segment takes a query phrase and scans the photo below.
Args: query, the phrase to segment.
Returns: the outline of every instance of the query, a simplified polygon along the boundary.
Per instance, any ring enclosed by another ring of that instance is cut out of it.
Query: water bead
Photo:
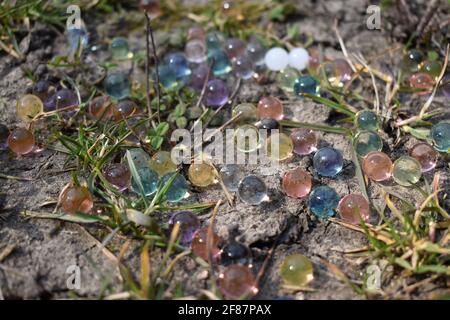
[[[260,66],[264,64],[264,60],[266,51],[265,47],[259,42],[257,41],[253,41],[247,44],[247,54],[252,60],[255,66]]]
[[[333,188],[326,186],[321,186],[314,189],[311,193],[309,197],[309,207],[311,212],[320,219],[325,219],[331,217],[335,215],[335,209],[337,208],[339,201],[339,196]]]
[[[288,68],[281,70],[277,75],[276,81],[277,81],[278,86],[282,89],[285,94],[289,95],[293,93],[294,91],[294,85],[296,81],[299,77],[300,75],[298,71],[296,69],[292,68]]]
[[[228,191],[235,192],[238,190],[238,186],[243,177],[243,174],[238,165],[234,164],[230,164],[223,166],[220,172],[220,174],[223,182]]]
[[[250,249],[244,244],[237,241],[233,239],[222,248],[221,259],[221,263],[225,266],[238,263],[242,265],[249,265],[252,260],[252,254]]]
[[[313,48],[309,50],[309,57],[308,68],[314,71],[318,69],[320,66],[320,55],[317,49]]]
[[[294,68],[300,71],[301,71],[307,68],[309,61],[309,55],[308,51],[303,48],[295,48],[290,51],[289,56],[289,65]]]
[[[435,168],[439,154],[432,146],[425,142],[421,142],[416,144],[411,148],[409,152],[410,156],[414,158],[420,162],[422,172],[426,172],[430,171]]]
[[[198,26],[194,26],[194,27],[189,28],[187,35],[187,39],[190,40],[194,40],[194,39],[203,41],[204,43],[206,39],[206,35],[205,31],[202,27]]]
[[[82,186],[76,186],[72,185],[62,190],[60,195],[59,202],[61,206],[62,210],[68,213],[72,213],[72,214],[77,212],[88,213],[92,210],[93,206],[93,199],[91,194],[87,188]]]
[[[256,293],[257,291],[255,284],[255,279],[248,267],[239,264],[235,264],[227,267],[219,274],[218,285],[220,290],[227,298],[232,299],[240,299],[245,298]]]
[[[440,152],[449,152],[450,148],[450,123],[445,122],[441,122],[439,123],[434,125],[431,129],[430,134],[430,138],[432,139],[435,149],[439,151]]]
[[[319,175],[329,177],[334,177],[342,171],[343,165],[343,157],[340,151],[330,147],[326,147],[319,149],[316,153],[313,158],[313,165],[315,170]]]
[[[267,118],[272,118],[278,121],[283,119],[284,114],[284,110],[283,106],[281,102],[278,98],[270,96],[268,97],[264,97],[258,102],[257,111],[258,115],[260,119]]]
[[[343,87],[345,83],[351,80],[353,71],[347,61],[343,59],[336,59],[332,61],[324,63],[322,66],[323,70],[325,73],[329,82],[332,86],[339,87]]]
[[[179,226],[179,231],[178,236],[180,240],[181,245],[186,246],[190,245],[196,233],[200,228],[200,222],[196,215],[189,211],[181,211],[173,214],[169,221],[170,231],[177,223]]]
[[[146,11],[146,12],[150,17],[152,19],[157,18],[161,13],[160,1],[158,0],[140,0],[140,8]]]
[[[248,124],[244,124],[235,129],[234,136],[237,150],[245,153],[252,152],[259,148],[260,144],[260,140],[259,131],[257,127],[253,125]]]
[[[241,200],[246,203],[252,205],[258,205],[264,201],[268,198],[267,193],[267,187],[262,179],[254,175],[249,175],[240,181],[238,188],[238,195]]]
[[[115,60],[125,60],[131,58],[130,51],[127,39],[120,37],[118,37],[113,39],[110,46],[110,50],[112,55],[112,59]]]
[[[150,165],[151,158],[150,157],[143,149],[138,148],[134,148],[129,150],[131,158],[136,168],[147,167]]]
[[[442,70],[442,66],[440,62],[436,61],[425,61],[421,66],[421,71],[426,73],[430,75],[434,78],[438,78]]]
[[[195,90],[199,92],[202,90],[206,80],[208,77],[209,69],[206,65],[202,64],[203,65],[200,65],[194,69],[193,70],[191,75],[190,86]]]
[[[6,150],[8,146],[8,142],[7,141],[10,134],[8,127],[5,125],[0,123],[0,150]]]
[[[177,78],[178,79],[182,79],[190,75],[191,71],[188,64],[188,60],[187,60],[185,55],[181,52],[175,52],[169,54],[165,56],[162,62],[162,64],[166,65],[174,71]]]
[[[405,186],[409,186],[413,185],[419,181],[422,175],[421,167],[420,163],[416,159],[409,156],[402,156],[395,161],[393,165],[393,173],[392,175],[395,182],[400,185]]]
[[[175,172],[177,169],[177,165],[172,161],[171,157],[171,153],[167,151],[158,151],[158,152],[154,154],[150,162],[150,166],[158,175],[162,176],[168,173]]]
[[[187,183],[185,179],[182,175],[178,174],[177,175],[172,184],[168,190],[166,194],[166,197],[167,201],[172,202],[177,202],[185,198],[188,194],[188,187]],[[164,186],[170,181],[175,173],[168,173],[161,177],[161,185]]]
[[[18,100],[16,106],[16,110],[18,115],[20,119],[26,122],[30,122],[34,117],[43,112],[43,104],[40,98],[36,96],[31,94],[27,94]]]
[[[301,198],[305,197],[310,193],[312,186],[312,179],[310,174],[300,168],[296,168],[285,173],[282,182],[282,187],[284,191],[289,197],[296,198]]]
[[[279,161],[283,161],[288,159],[292,157],[294,147],[291,138],[287,135],[283,133],[273,133],[267,140],[267,150],[268,156]]]
[[[379,151],[373,151],[366,155],[363,160],[362,165],[362,170],[371,180],[379,182],[387,180],[392,176],[392,162],[390,158],[384,153]]]
[[[226,53],[219,49],[215,49],[208,52],[208,63],[211,67],[212,71],[215,76],[222,76],[227,74],[232,71],[232,67]]]
[[[289,56],[288,52],[284,49],[279,47],[275,47],[270,49],[266,52],[264,60],[266,65],[269,70],[274,71],[280,71],[284,69],[288,66],[289,60]]]
[[[72,107],[74,108],[79,105],[78,95],[73,91],[68,89],[61,89],[47,99],[44,104],[44,111],[50,111],[64,109]],[[63,113],[69,116],[74,114],[76,112],[73,110],[68,110]]]
[[[160,82],[164,88],[169,90],[182,87],[184,84],[183,79],[179,79],[177,76],[175,69],[167,65],[163,64],[162,64],[158,66],[158,74]],[[156,80],[156,74],[154,77],[155,77]]]
[[[138,107],[134,101],[130,100],[123,100],[112,106],[114,107],[113,108],[113,116],[116,121],[121,121],[119,120],[125,119],[133,115],[138,111]]]
[[[233,108],[232,113],[232,117],[236,117],[239,113],[240,115],[235,121],[236,124],[245,124],[254,123],[256,122],[258,118],[257,113],[257,109],[254,104],[250,103],[242,103]]]
[[[362,110],[357,113],[355,117],[355,122],[356,126],[359,130],[370,131],[377,131],[379,127],[378,117],[376,113],[368,110]]]
[[[209,51],[222,48],[222,43],[223,43],[225,39],[223,34],[219,32],[215,31],[207,33],[206,38],[206,42],[208,50]]]
[[[132,176],[131,183],[131,187],[134,192],[138,194],[143,194],[148,197],[152,195],[156,192],[158,184],[158,174],[152,169],[148,167],[145,166],[137,168],[137,174],[142,185],[142,189],[138,182]]]
[[[301,76],[295,81],[294,86],[294,92],[296,96],[300,96],[300,97],[304,94],[308,94],[318,96],[320,91],[319,84],[319,82],[313,77],[309,75],[304,75],[306,76]]]
[[[227,103],[229,98],[230,93],[226,83],[219,79],[213,79],[208,82],[206,87],[206,91],[205,95],[206,101],[206,105],[210,107],[219,107]]]
[[[313,130],[305,128],[300,128],[292,131],[290,136],[293,142],[294,148],[294,153],[301,155],[308,155],[317,150],[317,138]]]
[[[426,73],[420,72],[414,74],[410,76],[409,81],[411,87],[417,89],[421,89],[416,93],[421,94],[426,94],[430,91],[431,91],[434,85],[434,82],[433,77]]]
[[[250,57],[245,55],[243,55],[236,57],[233,61],[233,71],[236,76],[236,77],[241,78],[245,80],[247,80],[253,77],[254,71],[253,72],[254,67],[253,62]]]
[[[185,48],[185,55],[187,60],[192,63],[201,63],[205,61],[207,57],[207,49],[205,43],[201,40],[195,39],[187,42]]]
[[[88,45],[89,39],[87,31],[84,27],[79,28],[73,27],[68,29],[67,33],[69,46],[70,50],[70,54],[74,54],[79,48],[86,48]]]
[[[208,242],[208,228],[204,228],[197,231],[194,236],[192,240],[191,247],[192,252],[196,255],[202,258],[203,260],[208,261],[209,259]],[[211,239],[211,254],[213,261],[218,260],[220,256],[220,252],[219,245],[221,241],[220,237],[212,230]]]
[[[303,287],[313,280],[313,266],[310,260],[305,256],[301,254],[294,254],[286,257],[281,265],[280,270],[280,275],[284,283],[287,285],[299,287]]]
[[[256,124],[259,129],[270,130],[280,129],[280,125],[278,121],[274,119],[270,118],[264,118],[257,122]]]
[[[341,219],[352,224],[359,224],[361,218],[364,222],[368,222],[370,218],[370,208],[369,203],[365,197],[359,194],[348,194],[341,199],[338,206],[338,211]]]
[[[383,147],[383,142],[381,138],[377,133],[369,131],[360,131],[355,137],[353,143],[354,148],[357,154],[362,157],[373,151],[381,151]]]
[[[232,60],[239,56],[243,55],[245,53],[246,49],[246,43],[242,40],[238,38],[228,38],[224,43],[223,47],[225,52],[230,60]]]
[[[107,96],[101,96],[94,98],[90,103],[88,109],[89,114],[91,114],[94,118],[99,119],[109,119],[112,115],[113,112],[112,107],[112,103],[111,99]]]
[[[34,136],[32,132],[24,128],[17,128],[10,133],[7,142],[10,149],[15,153],[19,155],[27,154],[32,151],[35,145],[35,140]]]
[[[49,97],[53,88],[51,87],[49,82],[44,80],[39,80],[39,81],[35,83],[32,89],[32,93],[41,99],[41,101],[46,101]]]
[[[103,174],[106,180],[113,185],[117,187],[119,191],[123,191],[129,187],[131,178],[131,174],[129,169],[127,165],[120,163],[112,163],[108,165],[103,169]]]
[[[212,165],[205,163],[194,163],[189,166],[188,173],[189,179],[193,185],[200,187],[207,187],[215,182],[216,174],[215,169]]]
[[[119,100],[128,97],[130,94],[130,83],[128,74],[124,72],[112,72],[107,75],[104,81],[104,87],[107,94],[117,100]]]
[[[417,72],[419,69],[422,62],[424,58],[424,55],[419,51],[415,49],[412,49],[406,53],[403,59],[403,67],[406,71],[413,72]]]

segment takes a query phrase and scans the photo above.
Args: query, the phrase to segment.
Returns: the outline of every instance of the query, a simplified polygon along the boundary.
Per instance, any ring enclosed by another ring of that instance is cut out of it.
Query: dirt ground
[[[52,212],[54,203],[47,206],[46,202],[56,201],[61,188],[70,180],[70,176],[64,169],[65,161],[64,156],[48,149],[37,155],[18,157],[7,151],[0,152],[0,173],[24,178],[29,180],[0,179],[0,298],[13,299],[52,299],[72,297],[97,298],[106,293],[118,293],[123,289],[115,261],[99,249],[98,240],[92,234],[99,234],[96,226],[88,226],[51,220],[27,218],[20,214],[25,210]],[[299,252],[309,257],[314,265],[314,281],[310,284],[314,291],[297,293],[296,299],[361,299],[354,291],[329,272],[322,259],[337,265],[350,279],[360,282],[367,267],[367,260],[346,256],[343,251],[361,248],[367,244],[364,235],[328,221],[318,221],[309,212],[305,201],[292,199],[283,195],[280,186],[281,176],[287,169],[300,166],[313,174],[311,157],[297,157],[277,168],[246,167],[245,172],[261,175],[269,188],[271,201],[260,206],[249,206],[239,201],[232,207],[225,203],[221,206],[217,217],[216,230],[221,237],[227,238],[229,226],[238,225],[241,240],[252,248],[256,268],[260,267],[268,250],[281,233],[282,243],[277,246],[263,278],[257,298],[270,299],[287,294],[280,287],[279,267],[284,257],[292,253]],[[338,19],[340,32],[349,52],[360,53],[366,57],[383,56],[373,62],[373,66],[388,71],[400,61],[398,52],[386,53],[388,49],[402,45],[404,29],[393,20],[398,13],[394,7],[382,15],[382,30],[368,30],[365,24],[368,1],[293,1],[301,12],[288,23],[298,23],[301,33],[314,37],[314,46],[322,46],[327,57],[341,57],[342,53],[333,29],[333,19]],[[56,54],[64,50],[65,36],[42,24],[36,24],[31,32],[30,43],[22,42],[27,48],[26,62],[18,62],[11,56],[0,53],[0,121],[11,127],[21,124],[15,113],[15,102],[32,83],[25,75],[24,69],[32,70],[38,77],[43,77],[49,71],[44,64]],[[360,192],[352,161],[350,141],[335,134],[319,133],[320,146],[330,145],[342,151],[345,159],[345,170],[336,180],[314,176],[314,185],[330,185],[342,196],[352,192]],[[328,108],[309,101],[298,100],[287,104],[289,119],[317,123],[333,123],[335,116]],[[204,270],[186,256],[175,269],[176,278],[184,284],[187,295],[199,296],[199,290],[207,288]],[[237,96],[237,102],[256,102],[265,93],[283,95],[274,83],[263,87],[246,82]],[[186,202],[223,200],[223,193],[218,185],[204,191],[191,190],[192,195]],[[384,150],[394,158],[404,153],[415,140],[410,136],[397,147],[393,148],[393,139],[384,132],[385,145]],[[81,268],[82,288],[73,292],[66,287],[67,269],[70,265],[77,265]],[[114,34],[116,26],[104,21],[91,21],[87,19],[87,29]],[[136,242],[124,257],[137,273],[139,265],[139,246]],[[447,162],[441,158],[436,170],[441,172],[443,185],[448,193],[450,173]],[[129,35],[131,47],[135,50],[143,50],[145,43],[143,33],[134,32]],[[393,184],[387,186],[415,202],[420,198],[413,191]],[[383,202],[380,191],[376,186],[369,186],[369,193],[376,205]],[[407,99],[410,110],[418,109],[425,102],[424,98]],[[427,1],[412,1],[415,14],[423,10]],[[211,215],[209,212],[199,217],[206,226]],[[369,96],[373,95],[370,85],[362,90]],[[442,100],[437,99],[433,107],[443,106]],[[164,35],[156,30],[157,43]],[[449,9],[441,9],[441,14],[449,16]],[[2,252],[10,249],[11,253],[2,258]],[[418,297],[426,296],[430,292],[418,292]],[[384,88],[380,82],[380,95],[384,95]],[[449,118],[448,106],[443,117]],[[379,221],[374,214],[373,222]],[[157,261],[159,253],[154,254]],[[449,208],[448,200],[444,205]],[[429,182],[432,176],[427,175]]]

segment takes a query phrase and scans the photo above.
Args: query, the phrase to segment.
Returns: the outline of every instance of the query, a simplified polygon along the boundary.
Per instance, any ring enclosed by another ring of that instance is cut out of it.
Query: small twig
[[[422,17],[418,24],[417,28],[415,32],[416,35],[422,35],[434,15],[437,11],[438,7],[440,4],[440,0],[431,0],[428,4],[427,8],[424,15],[422,15]]]
[[[151,119],[152,115],[150,96],[148,85],[149,77],[149,61],[150,49],[149,38],[150,36],[152,46],[154,59],[155,63],[155,68],[156,82],[154,86],[155,87],[155,91],[157,95],[157,113],[158,123],[161,122],[160,117],[160,105],[161,101],[159,72],[157,52],[156,51],[156,47],[154,39],[153,32],[151,25],[151,19],[148,13],[146,11],[145,15],[146,19],[146,79],[146,84],[147,100],[149,116]],[[154,121],[152,121],[153,128],[156,128]]]
[[[343,54],[351,68],[352,68],[353,72],[356,72],[357,70],[353,63],[350,59],[344,42],[339,32],[338,27],[338,21],[336,18],[334,22],[334,27],[333,27],[337,38],[341,47]]]
[[[360,63],[364,65],[364,66],[368,71],[371,77],[372,83],[374,89],[375,95],[375,109],[377,114],[379,114],[380,102],[377,86],[376,87],[375,77],[371,69],[365,60],[361,53],[358,55],[354,55],[354,56]]]

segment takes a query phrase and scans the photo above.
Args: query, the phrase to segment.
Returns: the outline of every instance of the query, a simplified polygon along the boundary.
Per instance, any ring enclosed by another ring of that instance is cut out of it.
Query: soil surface
[[[25,210],[51,213],[62,187],[71,179],[64,156],[46,148],[42,153],[18,158],[8,151],[0,151],[0,173],[25,179],[0,179],[0,298],[13,299],[52,299],[73,297],[96,298],[119,292],[123,289],[115,259],[98,245],[108,230],[98,231],[99,226],[77,224],[52,220],[28,218],[20,214]],[[294,295],[298,299],[361,299],[350,287],[336,279],[324,264],[324,260],[336,265],[352,280],[361,281],[368,265],[368,260],[345,255],[345,251],[361,248],[368,244],[364,235],[329,221],[318,221],[308,210],[306,201],[288,198],[281,192],[280,183],[283,173],[288,169],[300,166],[314,175],[314,185],[330,185],[342,196],[352,192],[361,192],[355,173],[351,150],[351,142],[339,135],[319,132],[320,146],[332,146],[342,151],[345,159],[345,170],[335,179],[323,178],[313,174],[311,157],[298,157],[277,167],[248,166],[244,168],[246,174],[252,173],[260,175],[267,184],[271,201],[260,206],[249,206],[237,200],[235,207],[222,203],[217,216],[216,230],[221,237],[227,238],[230,226],[238,226],[240,239],[252,248],[256,270],[261,266],[268,251],[278,238],[280,243],[275,249],[261,282],[258,298],[268,299],[291,294],[282,290],[279,274],[280,263],[287,255],[298,252],[308,256],[314,264],[314,280],[311,284],[312,291],[301,292]],[[398,66],[401,51],[389,50],[403,45],[406,28],[395,21],[399,14],[395,5],[382,13],[381,30],[368,30],[366,25],[368,1],[311,1],[292,1],[298,8],[299,13],[287,22],[298,24],[301,33],[315,38],[313,46],[322,48],[325,56],[329,58],[342,57],[342,51],[333,29],[334,20],[339,21],[339,31],[349,53],[360,53],[371,62],[371,66],[387,72]],[[34,25],[29,36],[21,42],[26,54],[26,61],[20,62],[3,52],[0,56],[0,121],[11,128],[21,124],[15,113],[15,102],[33,84],[26,76],[26,70],[30,70],[38,77],[44,77],[49,71],[46,64],[53,56],[65,51],[65,35],[54,28],[39,23]],[[286,103],[287,118],[304,122],[334,124],[337,116],[327,108],[309,101],[298,100]],[[208,289],[208,280],[205,276],[205,270],[188,257],[183,257],[174,272],[177,282],[183,283],[186,295],[199,296],[201,289]],[[245,82],[236,98],[236,102],[257,102],[262,95],[269,93],[286,98],[274,83],[263,86]],[[86,19],[87,28],[98,37],[105,34],[111,36],[127,28],[113,20]],[[383,132],[384,150],[394,159],[403,154],[416,140],[410,136],[394,147],[394,134]],[[192,189],[187,203],[214,201],[225,198],[219,185],[205,190]],[[68,290],[66,283],[70,274],[65,271],[73,264],[81,268],[82,281],[80,290]],[[139,272],[139,243],[133,243],[124,258],[124,262],[131,266],[134,272]],[[137,51],[144,49],[145,43],[142,28],[127,34],[132,49]],[[422,198],[414,191],[393,184],[385,186],[415,203]],[[441,158],[436,170],[441,173],[442,185],[449,191],[450,170],[447,163]],[[426,98],[408,97],[406,114],[412,114],[422,106]],[[379,186],[370,185],[368,191],[375,205],[383,205]],[[412,3],[412,14],[420,18],[428,1],[407,1]],[[449,118],[448,107],[444,106],[442,98],[438,97],[431,108],[446,108],[442,118]],[[373,99],[373,88],[369,80],[366,87],[359,88],[361,94]],[[162,46],[167,35],[156,30],[156,42]],[[205,226],[209,223],[211,211],[199,216]],[[384,100],[384,83],[377,82],[380,95]],[[449,17],[449,10],[443,6],[438,15]],[[163,254],[155,251],[152,256],[156,263]],[[120,236],[114,241],[123,245],[124,240]],[[378,223],[378,217],[374,214],[373,222]],[[141,68],[135,75],[143,76]],[[279,24],[280,36],[284,35]],[[433,176],[427,175],[428,182]]]

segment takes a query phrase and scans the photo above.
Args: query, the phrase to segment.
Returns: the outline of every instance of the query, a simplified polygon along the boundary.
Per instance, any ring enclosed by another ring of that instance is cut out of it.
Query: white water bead
[[[289,56],[288,52],[284,49],[279,47],[274,47],[267,51],[264,61],[268,69],[274,71],[280,71],[286,68],[288,64],[289,60]]]
[[[295,48],[290,51],[289,56],[288,62],[290,66],[300,71],[304,70],[308,65],[310,57],[308,51],[303,48]]]

